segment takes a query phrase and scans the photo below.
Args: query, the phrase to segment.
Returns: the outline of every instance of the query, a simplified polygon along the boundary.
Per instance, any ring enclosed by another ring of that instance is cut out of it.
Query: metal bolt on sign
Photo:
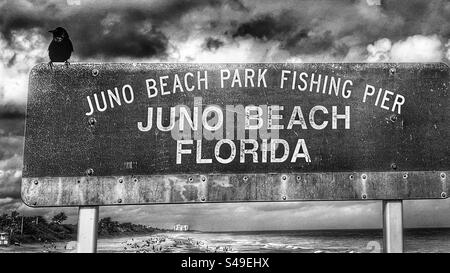
[[[88,123],[91,127],[95,125],[96,123],[96,119],[94,117],[90,117],[88,120]]]
[[[90,168],[86,170],[86,174],[89,176],[92,176],[94,174],[94,170],[91,168]]]

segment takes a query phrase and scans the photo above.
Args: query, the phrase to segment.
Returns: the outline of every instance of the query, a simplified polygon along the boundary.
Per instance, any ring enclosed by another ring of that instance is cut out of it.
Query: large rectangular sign
[[[403,199],[447,197],[447,177],[450,166],[450,132],[449,67],[443,64],[214,64],[75,64],[50,68],[45,65],[35,66],[30,74],[26,127],[22,195],[24,202],[31,206],[68,206],[122,204],[247,201]]]

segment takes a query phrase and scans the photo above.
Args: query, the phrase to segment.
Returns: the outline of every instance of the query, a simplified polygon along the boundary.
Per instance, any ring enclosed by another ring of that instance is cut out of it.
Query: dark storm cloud
[[[193,24],[181,24],[181,17],[210,8],[219,10],[228,7],[231,12],[245,12],[244,20],[224,17],[216,18],[212,17],[204,22],[203,28],[214,31],[215,27],[226,25],[232,28],[224,31],[233,37],[253,37],[264,41],[273,40],[280,42],[280,47],[287,50],[291,55],[328,53],[339,56],[347,54],[349,48],[348,41],[340,41],[350,35],[358,43],[365,46],[383,37],[395,40],[403,39],[413,34],[438,34],[445,38],[450,38],[450,2],[443,0],[426,1],[422,0],[382,0],[382,6],[368,6],[365,1],[342,0],[338,1],[323,0],[319,1],[304,0],[293,3],[279,2],[277,10],[272,10],[270,2],[265,1],[211,0],[184,1],[180,0],[146,2],[142,1],[81,1],[81,6],[68,6],[65,1],[44,0],[33,2],[23,0],[5,1],[0,4],[0,31],[7,40],[11,37],[12,31],[39,28],[42,35],[48,35],[47,30],[59,26],[67,28],[74,42],[75,54],[82,58],[101,56],[106,57],[165,57],[171,40],[165,28],[170,27],[178,28],[188,34]],[[205,46],[206,50],[216,49],[218,44],[211,42],[211,47]],[[226,40],[218,37],[219,33],[214,33],[215,39]]]
[[[252,20],[243,23],[236,29],[232,35],[234,38],[239,37],[244,37],[249,36],[264,40],[277,40],[281,42],[280,47],[294,53],[311,54],[326,51],[333,47],[335,38],[330,31],[324,31],[323,33],[315,34],[311,34],[311,25],[305,24],[303,29],[301,25],[297,25],[298,20],[295,18],[295,14],[290,11],[284,11],[277,15],[269,14],[262,15]]]
[[[163,56],[166,51],[168,43],[168,39],[160,30],[152,30],[144,34],[138,32],[131,29],[132,30],[118,31],[115,30],[107,34],[99,35],[95,38],[90,39],[88,43],[75,43],[75,51],[79,56],[84,57],[102,56],[109,57],[135,57],[137,58],[142,57]],[[79,41],[75,37],[75,41]]]
[[[242,1],[238,0],[227,0],[229,1],[224,1],[234,10],[246,12],[249,12],[250,10],[244,5]]]
[[[19,176],[20,177],[15,176],[15,174],[8,171],[4,173],[0,179],[0,199],[2,198],[6,198],[19,199],[21,196],[21,192],[20,187],[21,177]]]
[[[102,7],[100,11],[94,11],[92,15],[86,16],[79,14],[74,14],[69,17],[78,23],[74,27],[74,41],[83,40],[83,37],[90,37],[89,40],[78,45],[78,53],[83,57],[89,57],[98,55],[111,56],[147,57],[156,56],[164,56],[169,43],[169,39],[162,29],[166,27],[175,27],[189,31],[189,25],[183,25],[179,23],[180,18],[192,11],[197,10],[201,10],[208,7],[217,8],[228,5],[234,10],[239,11],[246,11],[245,6],[238,0],[221,1],[217,0],[185,0],[183,1],[163,1],[162,4],[154,5],[143,2],[143,4],[116,7],[112,6]],[[85,18],[83,20],[77,19],[78,15]],[[101,28],[91,27],[96,26]]]
[[[438,34],[444,39],[450,38],[450,2],[441,0],[430,1],[418,0],[390,0],[382,1],[382,6],[369,6],[363,1],[311,1],[299,1],[294,7],[284,7],[280,4],[280,11],[271,11],[256,15],[238,24],[230,33],[233,38],[244,37],[252,37],[265,41],[273,40],[280,42],[280,48],[285,49],[293,55],[304,54],[302,55],[327,53],[333,56],[345,56],[351,47],[356,44],[365,47],[369,44],[381,38],[388,38],[395,41],[401,40],[413,35],[419,34],[426,35]]]
[[[17,55],[16,52],[8,61],[7,65],[5,65],[9,68],[13,66],[15,64]]]
[[[167,48],[168,40],[166,36],[158,27],[163,17],[167,12],[162,11],[139,10],[135,7],[120,9],[113,7],[104,9],[94,6],[90,9],[72,9],[60,3],[56,4],[48,2],[29,3],[8,1],[0,7],[0,13],[4,14],[0,22],[0,31],[7,41],[14,30],[21,30],[35,28],[39,28],[42,35],[51,36],[45,32],[58,26],[62,26],[68,29],[70,36],[74,43],[75,53],[82,57],[102,56],[109,57],[124,56],[137,57],[149,57],[163,55]],[[152,26],[143,32],[141,23],[147,22]],[[182,9],[182,4],[178,4],[179,8]],[[116,19],[111,21],[109,18]]]
[[[403,19],[403,23],[404,28],[395,30],[391,27],[392,31],[397,32],[405,32],[404,35],[410,35],[419,33],[425,35],[437,34],[447,39],[450,38],[450,1],[446,0],[434,0],[430,1],[418,0],[384,0],[382,8],[384,12],[391,17],[398,17]]]
[[[215,0],[196,0],[148,2],[143,1],[125,2],[120,1],[116,2],[88,2],[82,1],[80,6],[69,6],[63,1],[40,1],[32,2],[22,0],[18,1],[4,1],[0,6],[0,30],[5,40],[10,40],[13,31],[39,28],[42,35],[46,35],[50,37],[46,30],[53,29],[57,26],[62,26],[67,29],[74,44],[75,54],[83,58],[99,56],[108,57],[164,57],[168,47],[169,39],[162,29],[166,26],[176,26],[181,17],[193,10],[200,10],[206,7],[219,8],[226,5],[234,10],[247,11],[246,7],[238,0],[221,1]],[[180,26],[180,28],[189,28],[189,26]]]
[[[25,112],[25,105],[9,104],[4,105],[0,105],[0,138],[4,137],[19,136],[23,136],[24,132]],[[4,144],[0,139],[0,145],[2,145],[0,148],[0,160],[2,160],[5,154],[9,147]]]
[[[13,116],[15,117],[10,118],[11,114],[7,113],[5,114],[6,118],[0,118],[0,137],[24,136],[25,118],[21,117]],[[4,147],[0,147],[0,160],[2,157],[2,148]]]
[[[224,44],[224,42],[222,40],[210,37],[208,37],[205,42],[204,47],[208,50],[216,50],[223,46]]]
[[[23,137],[0,137],[0,199],[5,198],[11,198],[15,199],[20,198],[20,183],[21,179],[22,159]]]
[[[277,16],[269,14],[262,15],[247,22],[242,23],[233,34],[233,37],[249,35],[261,39],[280,39],[287,34],[291,33],[295,28],[293,22],[290,18],[290,14],[288,12],[284,12]]]
[[[21,169],[22,160],[23,138],[22,136],[0,136],[0,171],[4,171],[17,169]]]
[[[42,26],[43,22],[42,17],[51,14],[44,13],[47,3],[41,2],[37,5],[35,10],[32,4],[25,1],[6,1],[8,0],[0,2],[0,30],[3,36],[8,40],[11,38],[11,31],[21,29],[29,29],[34,27],[38,27]]]
[[[0,106],[0,119],[24,119],[25,117],[25,106],[23,105],[9,104],[4,104]]]

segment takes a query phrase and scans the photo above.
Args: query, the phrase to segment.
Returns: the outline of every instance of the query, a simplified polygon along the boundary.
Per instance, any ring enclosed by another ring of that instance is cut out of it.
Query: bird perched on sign
[[[53,39],[48,48],[50,61],[48,66],[53,67],[53,62],[64,62],[67,67],[70,63],[68,61],[70,58],[73,51],[73,46],[68,34],[66,30],[61,27],[57,27],[56,29],[48,31],[53,34]]]

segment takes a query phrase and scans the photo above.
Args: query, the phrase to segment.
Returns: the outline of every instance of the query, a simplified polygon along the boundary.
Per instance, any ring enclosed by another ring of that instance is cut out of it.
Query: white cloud
[[[392,47],[392,43],[389,39],[385,38],[384,38],[377,41],[373,44],[368,45],[367,48],[369,55],[367,59],[368,62],[384,62],[389,60],[389,51],[390,51]]]
[[[406,40],[397,42],[392,46],[390,54],[391,56],[391,61],[398,62],[437,62],[442,60],[443,54],[443,47],[441,41],[437,35],[427,36],[417,35],[409,37]]]
[[[212,63],[232,63],[255,62],[281,62],[285,61],[290,57],[289,53],[279,48],[279,42],[273,41],[262,42],[254,38],[244,38],[233,40],[235,41],[230,40],[217,50],[205,50],[204,47],[205,40],[207,36],[200,34],[194,35],[185,41],[175,41],[169,51],[169,56],[167,61],[172,62],[189,62]]]
[[[40,35],[36,29],[33,29],[25,31],[14,31],[9,42],[2,38],[0,38],[0,73],[1,77],[0,84],[0,105],[8,103],[19,104],[24,104],[26,100],[28,84],[28,74],[30,69],[36,64],[43,61],[47,56],[47,41]]]
[[[386,38],[379,39],[373,44],[367,45],[368,56],[366,61],[370,62],[438,62],[443,60],[444,54],[444,47],[442,42],[438,35],[425,36],[421,35],[415,35],[409,37],[404,40],[398,41],[394,43],[390,40]]]

